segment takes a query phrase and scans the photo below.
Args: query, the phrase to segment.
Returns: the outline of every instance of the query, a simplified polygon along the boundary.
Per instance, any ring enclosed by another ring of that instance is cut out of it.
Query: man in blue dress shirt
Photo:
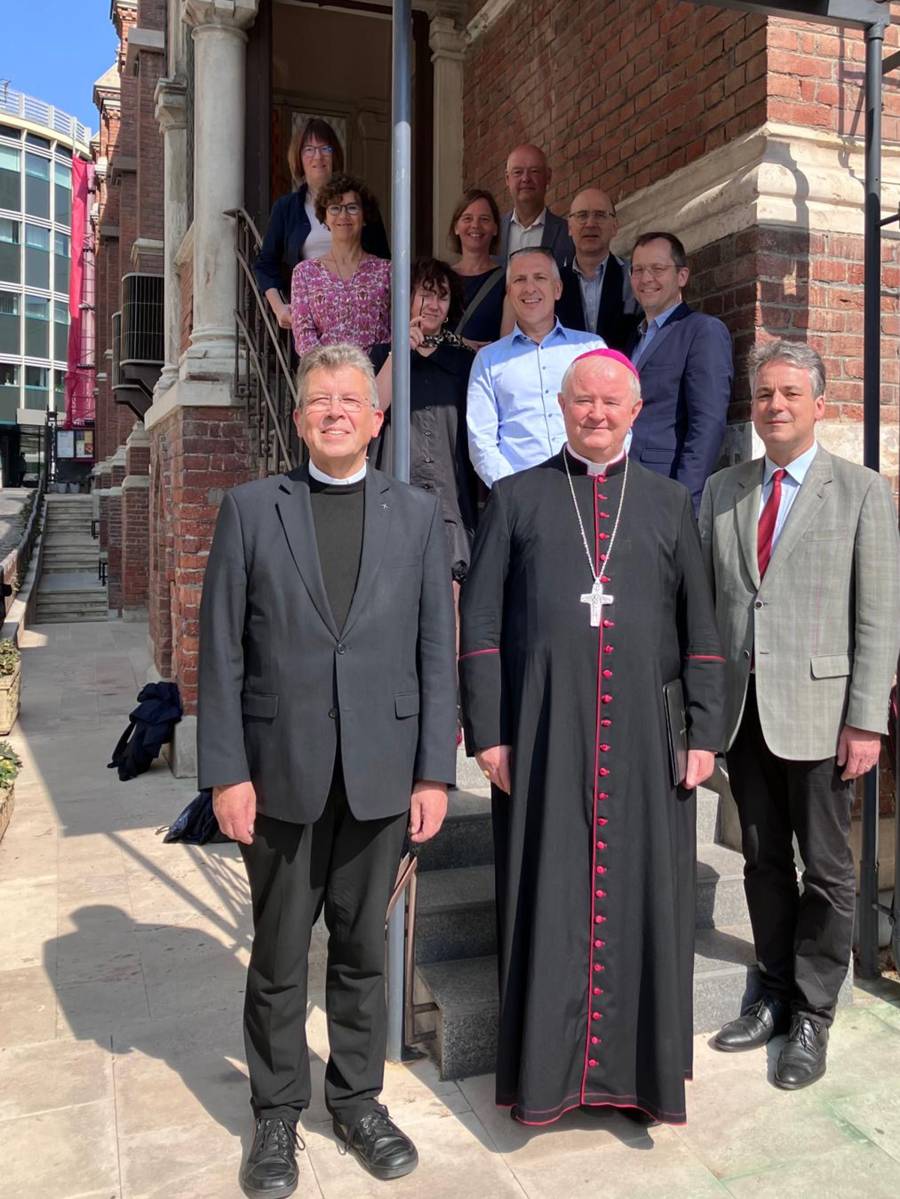
[[[481,349],[473,362],[467,396],[467,418],[470,458],[477,473],[489,488],[500,478],[540,463],[558,452],[567,438],[557,398],[564,373],[575,358],[590,348],[604,348],[606,343],[597,334],[563,328],[553,311],[562,291],[559,268],[551,251],[539,246],[512,253],[507,266],[507,293],[517,321],[511,334]]]

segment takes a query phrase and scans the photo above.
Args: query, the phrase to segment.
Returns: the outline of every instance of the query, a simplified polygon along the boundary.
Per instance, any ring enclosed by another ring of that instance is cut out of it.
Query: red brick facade
[[[108,599],[111,612],[140,614],[147,608],[149,495],[142,481],[149,472],[149,449],[130,449],[126,456],[125,444],[136,422],[135,412],[126,404],[116,402],[111,379],[112,315],[122,308],[122,278],[131,272],[161,274],[164,230],[162,137],[154,113],[154,92],[165,65],[161,48],[142,46],[138,53],[129,55],[128,41],[132,30],[162,32],[165,25],[165,0],[139,0],[137,7],[113,2],[111,15],[119,40],[117,80],[105,80],[96,88],[102,126],[96,156],[107,160],[97,194],[97,316],[98,346],[106,377],[97,384],[97,463],[113,455],[126,458],[127,465],[112,468],[113,494],[100,497],[100,542],[108,554]],[[121,488],[127,472],[130,482]],[[98,482],[108,473],[98,472]]]
[[[151,518],[149,622],[158,673],[177,680],[186,713],[191,714],[196,710],[197,660],[199,645],[199,606],[207,555],[223,492],[251,477],[246,423],[241,409],[179,407],[151,430]]]

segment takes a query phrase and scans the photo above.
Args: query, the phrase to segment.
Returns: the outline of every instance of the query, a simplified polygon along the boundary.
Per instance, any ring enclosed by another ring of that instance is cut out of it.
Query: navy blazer
[[[561,269],[562,295],[556,306],[556,314],[563,327],[597,333],[611,348],[624,352],[633,344],[637,327],[642,318],[642,310],[633,295],[625,263],[610,253],[605,267],[596,327],[589,329],[585,313],[579,278],[572,266],[565,266]]]
[[[305,208],[307,185],[303,184],[300,188],[279,198],[273,206],[265,236],[254,266],[254,274],[262,295],[272,287],[281,292],[286,301],[290,299],[291,277],[294,266],[301,260],[303,246],[312,228]],[[376,220],[363,226],[362,249],[384,259],[390,259],[390,249],[381,217],[379,213]]]
[[[568,226],[566,220],[551,212],[548,207],[546,212],[541,245],[551,250],[560,268],[574,257],[574,246],[568,232]],[[509,238],[512,212],[508,212],[501,217],[499,259],[504,262],[508,256]]]
[[[650,469],[678,480],[689,489],[697,513],[705,481],[717,466],[726,427],[727,413],[732,394],[733,354],[730,332],[720,320],[692,309],[682,302],[658,331],[637,364],[644,405],[635,423],[630,455]],[[633,357],[638,338],[636,333],[628,354]]]

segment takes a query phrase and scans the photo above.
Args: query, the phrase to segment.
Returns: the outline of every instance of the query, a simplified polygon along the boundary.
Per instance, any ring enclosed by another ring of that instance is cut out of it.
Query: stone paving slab
[[[24,759],[13,822],[0,848],[0,1137],[4,1150],[0,1199],[236,1199],[238,1166],[251,1131],[240,1009],[250,940],[248,891],[239,855],[231,845],[198,849],[164,845],[157,833],[195,793],[190,780],[174,780],[163,765],[124,785],[105,764],[147,674],[145,626],[108,623],[44,626],[23,635],[24,677],[22,717],[11,738]],[[869,1199],[900,1193],[900,986],[887,982],[855,993],[854,1006],[840,1012],[832,1036],[828,1075],[813,1088],[792,1095],[770,1082],[779,1043],[758,1054],[718,1055],[704,1036],[695,1038],[695,1081],[689,1085],[687,1126],[643,1130],[610,1109],[572,1113],[546,1129],[524,1129],[495,1106],[491,1075],[443,1083],[430,1059],[386,1067],[384,1099],[418,1144],[422,1165],[412,1176],[389,1185],[376,1182],[339,1149],[321,1096],[327,1045],[324,1005],[325,937],[317,927],[312,945],[307,1033],[312,1056],[313,1102],[303,1118],[300,1195],[321,1199],[356,1199],[390,1193],[433,1199],[521,1196],[574,1199],[702,1199],[706,1196]]]

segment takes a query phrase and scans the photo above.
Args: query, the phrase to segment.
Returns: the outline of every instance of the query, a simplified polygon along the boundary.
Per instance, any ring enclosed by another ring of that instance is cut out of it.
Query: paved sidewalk
[[[146,674],[146,628],[120,623],[39,626],[23,636],[24,688],[22,717],[12,739],[25,758],[12,824],[0,848],[0,1197],[57,1199],[231,1199],[250,1122],[239,1014],[249,939],[247,890],[239,858],[231,847],[197,850],[163,845],[154,830],[172,818],[194,792],[161,766],[125,785],[105,765]],[[376,1183],[339,1151],[322,1104],[324,1037],[322,940],[315,942],[308,1026],[314,1058],[314,1102],[304,1121],[300,1195],[344,1199],[368,1196],[496,1197],[701,1199],[705,1196],[896,1199],[900,1189],[900,987],[883,984],[877,998],[857,988],[855,1006],[841,1012],[833,1034],[828,1076],[817,1086],[796,1094],[781,1093],[768,1081],[777,1054],[717,1055],[698,1037],[686,1128],[639,1131],[616,1113],[573,1114],[546,1130],[524,1130],[493,1106],[491,1077],[441,1084],[431,1063],[388,1068],[385,1096],[393,1114],[418,1143],[422,1165],[400,1183]]]

